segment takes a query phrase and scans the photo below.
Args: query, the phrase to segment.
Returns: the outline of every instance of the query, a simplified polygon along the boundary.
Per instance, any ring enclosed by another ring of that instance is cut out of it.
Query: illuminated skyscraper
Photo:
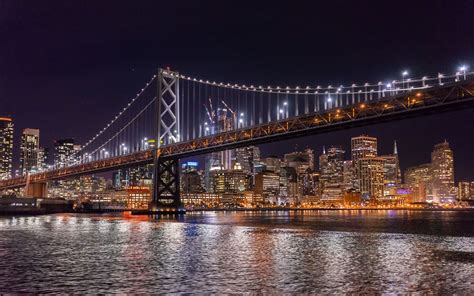
[[[363,135],[356,137],[351,138],[351,160],[353,161],[353,165],[356,166],[359,159],[369,157],[373,157],[377,156],[377,138]]]
[[[474,182],[462,181],[461,180],[458,184],[458,198],[459,200],[464,201],[474,199]]]
[[[380,157],[366,157],[358,159],[358,164],[357,169],[359,173],[360,177],[359,182],[359,189],[363,197],[367,199],[368,198],[378,200],[383,198],[384,180],[384,158]]]
[[[343,197],[344,185],[344,156],[345,152],[342,147],[336,146],[331,146],[324,155],[324,156],[320,157],[320,168],[321,172],[320,181],[320,185],[322,192],[322,200],[328,200],[340,199]]]
[[[449,143],[445,141],[444,143],[436,144],[432,153],[431,154],[432,176],[433,196],[433,201],[439,203],[444,198],[449,198],[454,196],[454,176],[453,157],[453,153],[449,146]]]
[[[63,139],[59,140],[54,141],[54,166],[59,168],[67,166],[68,164],[73,162],[72,158],[71,158],[74,152],[74,139]]]
[[[394,150],[393,154],[381,156],[384,160],[384,196],[394,195],[396,190],[399,186],[401,182],[401,175],[400,171],[398,154],[396,142],[394,142]]]
[[[351,155],[352,165],[354,166],[354,170],[356,182],[355,184],[357,189],[361,192],[361,186],[360,184],[362,176],[360,169],[359,161],[360,159],[370,157],[377,157],[377,138],[363,135],[356,137],[351,138]]]
[[[13,144],[14,126],[12,118],[6,117],[0,117],[0,180],[10,178],[12,171],[13,149]]]
[[[40,133],[39,129],[34,129],[28,128],[23,130],[21,139],[20,154],[20,173],[23,175],[30,172],[38,170],[38,161],[39,139]]]
[[[246,174],[252,175],[256,174],[254,169],[256,163],[260,162],[260,151],[259,147],[255,146],[247,146],[249,147],[238,148],[236,149],[235,154],[235,162],[236,162],[240,164],[242,169]]]
[[[355,190],[356,186],[355,173],[355,168],[354,168],[351,160],[345,160],[343,164],[343,186],[344,192],[349,192]]]
[[[413,197],[414,201],[419,202],[426,202],[428,198],[432,196],[432,182],[431,163],[424,164],[407,168],[404,173],[404,177],[405,183],[408,187],[413,193]]]

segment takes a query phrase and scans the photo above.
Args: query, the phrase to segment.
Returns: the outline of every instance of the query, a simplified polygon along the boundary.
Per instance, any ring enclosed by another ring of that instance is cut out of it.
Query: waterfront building
[[[470,200],[474,200],[474,181],[460,181],[458,184],[458,199],[462,201]]]
[[[266,202],[277,203],[277,199],[279,192],[280,179],[280,175],[273,172],[268,171],[264,171],[257,174],[255,180],[255,193],[262,195],[265,201]]]
[[[74,152],[74,139],[59,139],[61,140],[56,140],[54,143],[54,167],[59,168],[61,168],[67,166],[68,164],[73,162],[71,158]]]
[[[130,209],[147,209],[149,204],[151,201],[151,191],[149,187],[145,186],[131,186],[127,188],[126,189],[128,195],[127,202],[127,207]]]
[[[433,202],[439,203],[446,199],[453,198],[455,194],[454,193],[454,174],[453,157],[453,153],[449,146],[449,143],[445,141],[445,142],[435,145],[433,152],[431,153],[432,177]]]
[[[413,202],[425,202],[432,197],[432,182],[431,163],[427,163],[407,168],[404,173],[404,178],[406,186],[412,191],[413,197]]]
[[[38,159],[39,141],[40,133],[39,129],[25,128],[22,133],[20,148],[20,172],[22,176],[28,173],[36,171],[38,168]]]
[[[357,160],[358,165],[357,168],[360,176],[359,183],[359,189],[364,199],[368,199],[379,200],[383,198],[384,180],[384,159],[380,157],[364,157]]]
[[[6,179],[10,178],[12,173],[13,157],[13,144],[14,128],[14,124],[12,118],[8,117],[0,117],[0,179]]]
[[[247,175],[241,170],[218,170],[210,172],[212,176],[213,182],[213,193],[220,194],[231,193],[244,192],[247,188]]]

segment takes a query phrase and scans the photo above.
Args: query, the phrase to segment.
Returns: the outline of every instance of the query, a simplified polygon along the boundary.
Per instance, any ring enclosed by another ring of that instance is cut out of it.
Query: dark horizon
[[[42,146],[52,146],[53,141],[62,138],[74,138],[78,144],[84,143],[118,112],[159,67],[169,66],[185,74],[212,80],[245,84],[268,85],[344,84],[398,80],[402,70],[409,70],[410,77],[435,76],[439,73],[453,73],[463,64],[474,67],[473,41],[474,31],[469,14],[474,8],[474,1],[422,1],[415,3],[399,1],[396,6],[374,1],[351,3],[343,1],[320,4],[309,2],[265,5],[261,3],[228,2],[224,5],[220,2],[159,4],[153,1],[145,1],[139,6],[108,1],[91,4],[68,1],[49,1],[47,5],[17,1],[0,3],[0,35],[5,44],[0,49],[0,114],[11,114],[15,124],[15,163],[18,162],[19,136],[23,128],[40,128]],[[262,155],[282,154],[293,150],[295,144],[312,147],[318,157],[322,146],[341,145],[348,151],[350,137],[365,133],[379,138],[379,154],[391,153],[393,141],[397,140],[402,170],[406,167],[428,162],[434,145],[447,139],[454,152],[456,181],[474,179],[474,142],[470,137],[474,132],[474,118],[470,109],[297,139],[281,143],[262,145]]]

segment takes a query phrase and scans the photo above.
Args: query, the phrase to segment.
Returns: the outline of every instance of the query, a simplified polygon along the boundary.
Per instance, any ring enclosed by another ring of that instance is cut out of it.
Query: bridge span
[[[156,149],[151,149],[74,165],[66,167],[15,178],[0,181],[0,190],[22,187],[26,185],[27,181],[32,183],[71,178],[153,163],[155,156],[164,160],[177,159],[191,156],[241,147],[283,140],[295,137],[299,137],[385,122],[455,110],[474,107],[474,80],[467,80],[426,89],[404,93],[372,102],[364,102],[354,106],[343,107],[325,111],[312,113],[246,128],[242,128],[202,137],[194,140],[168,144]]]

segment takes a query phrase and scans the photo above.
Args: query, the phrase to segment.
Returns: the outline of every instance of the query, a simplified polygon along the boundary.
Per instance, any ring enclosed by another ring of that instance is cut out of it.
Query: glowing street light
[[[404,84],[405,82],[405,77],[410,73],[406,70],[402,72],[402,88],[405,88]]]
[[[463,73],[463,77],[465,81],[466,79],[466,73],[468,66],[464,65],[463,65],[458,69]]]

